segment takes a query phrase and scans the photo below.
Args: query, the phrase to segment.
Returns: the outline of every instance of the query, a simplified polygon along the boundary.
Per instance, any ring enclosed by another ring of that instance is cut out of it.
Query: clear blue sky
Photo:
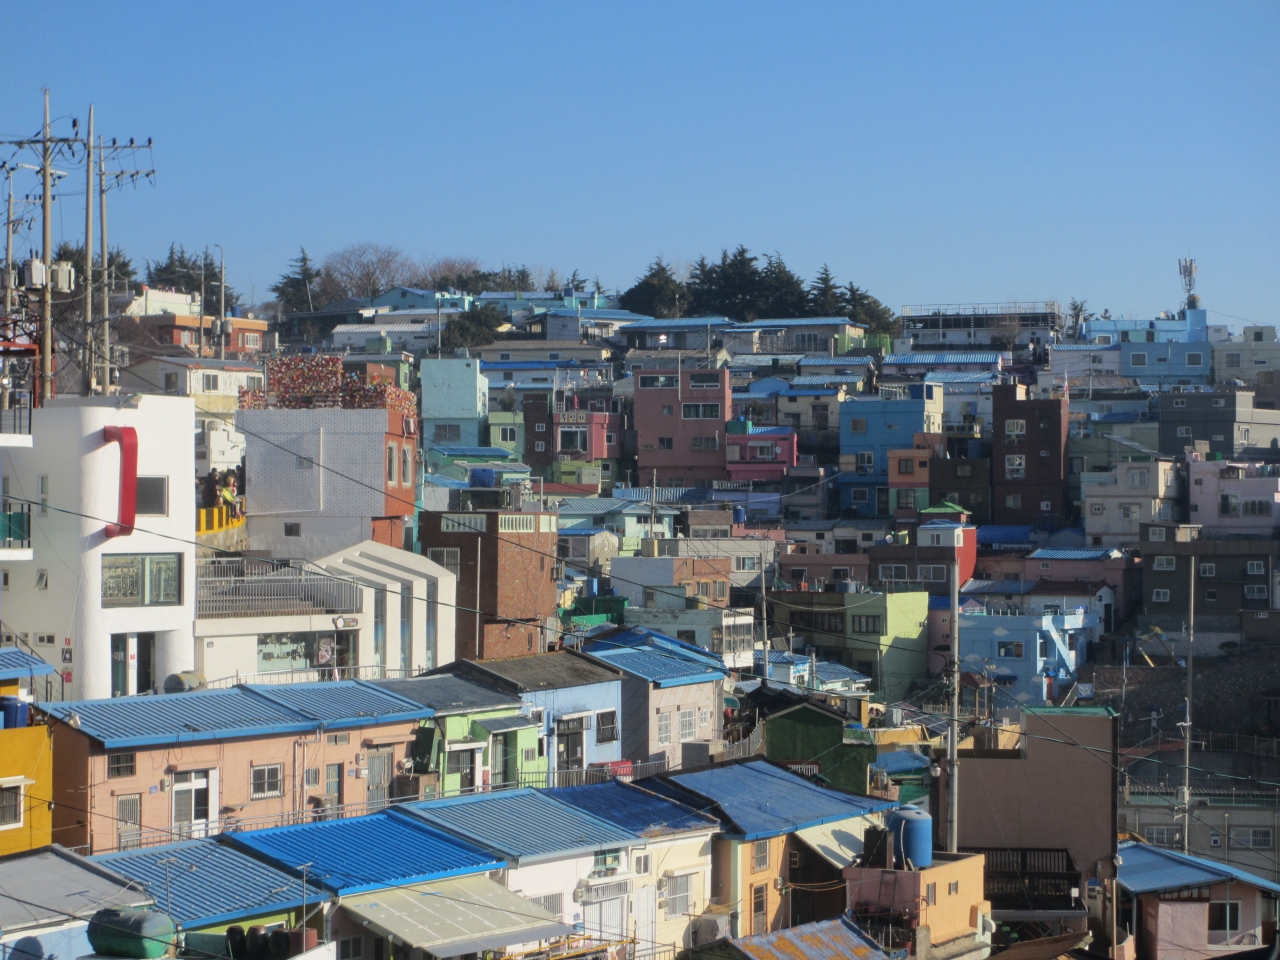
[[[113,197],[110,233],[136,260],[161,256],[171,239],[193,248],[223,243],[231,283],[260,297],[303,243],[315,256],[360,239],[393,244],[416,256],[461,255],[597,275],[608,288],[628,286],[655,254],[683,262],[742,242],[757,252],[775,251],[807,278],[824,262],[896,308],[906,303],[1085,297],[1093,308],[1146,315],[1178,304],[1177,258],[1192,253],[1200,262],[1200,291],[1210,309],[1257,321],[1280,321],[1272,285],[1280,258],[1280,7],[1270,3],[521,3],[468,3],[445,4],[11,4],[4,13],[8,43],[0,76],[0,134],[24,134],[38,127],[41,86],[52,88],[54,114],[83,116],[91,99],[107,135],[154,137],[157,185]],[[72,236],[83,230],[82,200],[69,197],[54,226]]]

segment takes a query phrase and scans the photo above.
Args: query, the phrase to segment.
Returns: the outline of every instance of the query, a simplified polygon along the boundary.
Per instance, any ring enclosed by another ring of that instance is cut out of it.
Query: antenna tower
[[[1186,306],[1194,310],[1198,305],[1199,299],[1194,293],[1197,270],[1196,260],[1188,257],[1179,259],[1178,264],[1179,272],[1186,296]]]

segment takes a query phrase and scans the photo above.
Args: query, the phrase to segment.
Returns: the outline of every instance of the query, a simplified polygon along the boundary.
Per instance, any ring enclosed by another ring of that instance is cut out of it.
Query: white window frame
[[[280,763],[252,764],[250,781],[251,799],[255,800],[279,797],[284,796],[284,764]],[[270,779],[268,771],[276,770],[276,780],[279,786],[274,789],[266,789],[260,790],[257,783],[257,776],[260,771],[264,772],[264,784]]]
[[[1167,589],[1154,589],[1152,592],[1152,603],[1167,603],[1170,599],[1170,591]]]
[[[1176,570],[1176,557],[1164,555],[1154,556],[1152,566],[1153,570],[1162,571],[1171,571]]]

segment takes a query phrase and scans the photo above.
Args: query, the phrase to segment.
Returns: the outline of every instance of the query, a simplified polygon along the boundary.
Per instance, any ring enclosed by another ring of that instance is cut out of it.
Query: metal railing
[[[1241,788],[1212,779],[1193,779],[1190,784],[1190,792],[1194,803],[1202,802],[1210,806],[1228,806],[1280,808],[1280,789]],[[1121,784],[1122,802],[1175,806],[1183,783],[1177,774],[1171,777],[1149,778],[1128,777]]]
[[[31,504],[6,503],[4,510],[0,515],[0,548],[9,549],[26,549],[31,547]]]
[[[742,759],[756,755],[760,750],[763,742],[764,726],[762,723],[757,725],[747,737],[735,743],[729,744],[725,752],[725,760],[731,760]]]
[[[374,680],[408,678],[419,674],[422,670],[390,667],[382,665],[306,667],[232,675],[207,681],[205,687],[209,689],[226,689],[241,683],[268,685],[281,685],[332,680]]]
[[[221,618],[259,615],[340,614],[360,612],[361,594],[358,584],[325,574],[249,558],[200,560],[197,570],[197,618]]]
[[[197,512],[197,518],[196,531],[197,535],[217,532],[243,525],[246,519],[243,510],[243,499],[238,514],[233,514],[232,510],[226,505],[211,507],[198,507]]]
[[[29,435],[31,431],[32,403],[30,391],[17,391],[9,394],[9,405],[7,409],[0,409],[0,434],[14,434]]]

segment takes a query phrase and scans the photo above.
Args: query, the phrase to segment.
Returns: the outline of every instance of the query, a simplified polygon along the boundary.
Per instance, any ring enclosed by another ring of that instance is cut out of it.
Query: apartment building
[[[993,416],[995,421],[992,438],[993,520],[996,524],[1035,525],[1044,528],[1055,528],[1070,520],[1065,504],[1066,446],[1068,434],[1068,402],[1066,397],[1029,399],[1027,388],[1020,384],[1002,384],[993,388]]]
[[[1236,460],[1206,459],[1197,453],[1192,453],[1186,465],[1189,476],[1189,522],[1199,524],[1206,535],[1217,536],[1243,535],[1271,536],[1277,525],[1277,504],[1280,500],[1280,465]]]
[[[1135,454],[1127,457],[1107,473],[1091,472],[1080,475],[1085,534],[1089,546],[1105,548],[1135,546],[1139,543],[1140,524],[1152,522],[1181,522],[1183,499],[1186,495],[1186,475],[1172,457]]]
[[[657,556],[626,557],[618,556],[611,561],[611,583],[616,595],[627,598],[633,608],[678,610],[728,606],[734,558],[725,556]]]
[[[637,461],[641,481],[648,482],[653,476],[663,486],[710,486],[713,481],[727,479],[725,444],[726,423],[731,403],[728,369],[722,368],[678,368],[674,370],[653,370],[648,363],[633,374],[635,382],[634,406],[638,448]]]
[[[927,383],[907,384],[898,395],[847,399],[840,406],[840,474],[837,478],[840,508],[844,515],[863,517],[887,517],[892,515],[889,499],[889,450],[912,448],[916,434],[934,434],[942,432],[943,393],[940,387]]]
[[[481,372],[479,359],[463,356],[444,358],[424,358],[420,364],[422,437],[424,446],[478,447],[484,444],[489,410],[489,381]]]
[[[1262,409],[1255,405],[1253,391],[1223,388],[1212,392],[1181,393],[1163,392],[1156,399],[1159,427],[1159,448],[1161,453],[1181,458],[1189,446],[1212,453],[1233,459],[1245,447],[1267,447],[1274,441],[1280,442],[1280,410]]]

